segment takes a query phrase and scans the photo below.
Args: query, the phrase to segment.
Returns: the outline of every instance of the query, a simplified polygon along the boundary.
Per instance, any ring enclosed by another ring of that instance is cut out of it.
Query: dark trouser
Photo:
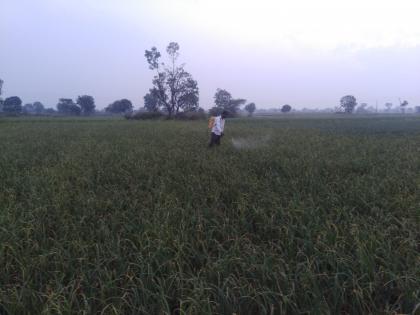
[[[211,137],[209,145],[209,147],[212,147],[214,145],[220,145],[220,143],[221,135],[216,135],[215,133],[211,133]]]

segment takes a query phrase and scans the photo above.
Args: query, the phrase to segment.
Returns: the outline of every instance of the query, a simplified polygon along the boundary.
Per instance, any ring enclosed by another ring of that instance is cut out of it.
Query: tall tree
[[[22,101],[19,97],[15,96],[13,96],[5,99],[3,103],[3,111],[7,113],[13,114],[17,114],[22,112]]]
[[[357,104],[356,98],[354,96],[350,95],[345,95],[347,96],[343,96],[340,100],[340,106],[344,109],[345,113],[352,113]]]
[[[245,110],[247,111],[249,116],[252,116],[256,109],[256,107],[255,103],[250,103],[245,106]]]
[[[57,111],[62,114],[67,115],[80,115],[81,111],[81,108],[71,99],[61,98],[58,103],[57,106]]]
[[[218,112],[225,110],[229,112],[229,116],[235,116],[240,106],[246,103],[246,99],[234,99],[231,94],[227,91],[223,89],[218,88],[216,91],[214,98],[214,103],[215,101],[216,108],[211,110]]]
[[[81,112],[85,115],[89,115],[95,112],[95,102],[93,97],[88,95],[84,95],[82,96],[78,96],[77,101],[76,103],[80,106],[81,110]]]
[[[2,89],[4,81],[1,79],[0,80],[0,97],[2,94]]]
[[[148,100],[148,105],[158,106],[158,108],[163,108],[168,113],[169,117],[181,111],[193,110],[198,108],[199,92],[197,81],[194,80],[191,74],[184,70],[184,64],[177,64],[180,46],[175,42],[171,42],[167,47],[166,51],[169,57],[169,63],[166,65],[160,61],[161,53],[154,47],[145,51],[145,56],[151,70],[155,70],[156,74],[153,79],[152,83],[153,87],[146,96]]]

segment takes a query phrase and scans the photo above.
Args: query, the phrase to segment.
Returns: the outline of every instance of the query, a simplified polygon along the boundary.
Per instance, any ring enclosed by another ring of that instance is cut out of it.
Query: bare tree
[[[2,94],[2,87],[4,82],[1,78],[0,80],[0,97]]]

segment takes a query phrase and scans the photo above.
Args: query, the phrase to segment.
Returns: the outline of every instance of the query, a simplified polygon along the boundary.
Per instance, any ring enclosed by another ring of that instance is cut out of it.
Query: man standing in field
[[[225,118],[227,117],[228,113],[227,111],[223,111],[220,116],[212,117],[210,119],[209,126],[211,129],[211,137],[209,145],[210,148],[214,145],[220,145],[220,140],[224,133]]]

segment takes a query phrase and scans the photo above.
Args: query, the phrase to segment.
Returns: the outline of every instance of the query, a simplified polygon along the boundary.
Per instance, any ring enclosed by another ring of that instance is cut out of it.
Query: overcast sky
[[[335,107],[342,95],[354,94],[359,102],[382,105],[386,102],[398,103],[398,98],[408,99],[410,106],[420,104],[420,0],[159,0],[0,0],[0,78],[4,80],[4,97],[18,95],[26,102],[40,101],[54,108],[59,97],[75,98],[79,95],[89,94],[95,97],[98,108],[103,108],[116,99],[129,98],[136,107],[143,106],[143,97],[150,87],[153,74],[148,68],[144,55],[144,50],[156,46],[163,54],[168,43],[174,40],[180,44],[180,60],[199,83],[200,93],[200,105],[205,108],[213,107],[213,96],[217,88],[227,89],[235,97],[245,98],[256,103],[258,107],[278,107],[287,103],[298,108]]]

